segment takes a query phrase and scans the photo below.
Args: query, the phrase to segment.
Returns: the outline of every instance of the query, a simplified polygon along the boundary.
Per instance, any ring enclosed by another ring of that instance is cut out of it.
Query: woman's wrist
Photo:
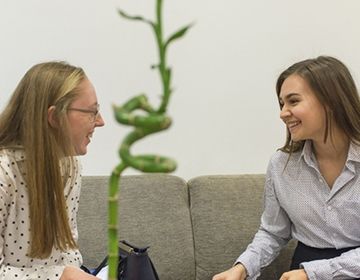
[[[247,272],[246,267],[241,263],[240,262],[236,263],[233,267],[233,269],[238,271],[240,276],[241,276],[241,279],[245,279],[247,276]]]

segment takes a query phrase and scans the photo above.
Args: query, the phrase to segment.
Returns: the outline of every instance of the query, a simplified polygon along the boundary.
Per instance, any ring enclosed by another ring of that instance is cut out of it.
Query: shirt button
[[[332,207],[331,206],[327,206],[327,208],[330,212],[332,209]]]
[[[323,183],[323,181],[320,177],[319,182],[322,183]]]

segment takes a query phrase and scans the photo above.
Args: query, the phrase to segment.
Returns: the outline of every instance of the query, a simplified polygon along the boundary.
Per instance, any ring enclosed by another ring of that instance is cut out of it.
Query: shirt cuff
[[[247,278],[245,279],[256,279],[260,274],[260,272],[254,264],[254,257],[247,254],[246,250],[236,261],[235,264],[237,263],[241,263],[245,268],[247,273]]]
[[[333,278],[333,274],[331,266],[329,261],[327,260],[314,260],[316,261],[305,262],[301,263],[299,267],[304,268],[309,280],[326,280],[331,279]]]

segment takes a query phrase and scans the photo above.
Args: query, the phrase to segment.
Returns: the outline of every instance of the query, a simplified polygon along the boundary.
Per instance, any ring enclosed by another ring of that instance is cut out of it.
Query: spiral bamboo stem
[[[108,280],[117,280],[118,250],[118,200],[120,193],[120,179],[122,173],[128,166],[143,172],[156,172],[167,173],[176,170],[176,162],[169,158],[156,155],[138,155],[134,156],[130,152],[131,145],[149,135],[155,133],[168,129],[172,123],[171,118],[166,115],[166,111],[172,91],[171,88],[171,70],[166,63],[166,52],[169,45],[174,41],[182,37],[192,25],[185,26],[174,33],[166,40],[163,39],[162,12],[162,0],[156,0],[156,21],[153,22],[140,16],[131,16],[119,9],[119,14],[126,19],[143,22],[150,25],[155,35],[157,45],[159,53],[159,63],[152,68],[159,71],[163,91],[161,103],[157,110],[153,109],[147,98],[144,94],[134,97],[121,106],[114,106],[114,112],[116,120],[121,124],[135,127],[124,139],[120,145],[119,156],[121,160],[120,164],[115,167],[110,177],[109,188],[108,209],[109,213],[108,220],[108,253],[109,257],[108,261],[109,267]],[[144,115],[137,114],[134,112],[143,111]]]

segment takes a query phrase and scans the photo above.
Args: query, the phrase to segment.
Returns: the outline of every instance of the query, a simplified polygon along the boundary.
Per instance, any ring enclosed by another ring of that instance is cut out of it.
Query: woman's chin
[[[291,140],[294,142],[298,142],[304,140],[304,139],[300,137],[295,135],[291,135]]]
[[[76,150],[76,155],[79,156],[85,155],[87,152],[87,148],[86,146],[84,147],[78,147]]]

